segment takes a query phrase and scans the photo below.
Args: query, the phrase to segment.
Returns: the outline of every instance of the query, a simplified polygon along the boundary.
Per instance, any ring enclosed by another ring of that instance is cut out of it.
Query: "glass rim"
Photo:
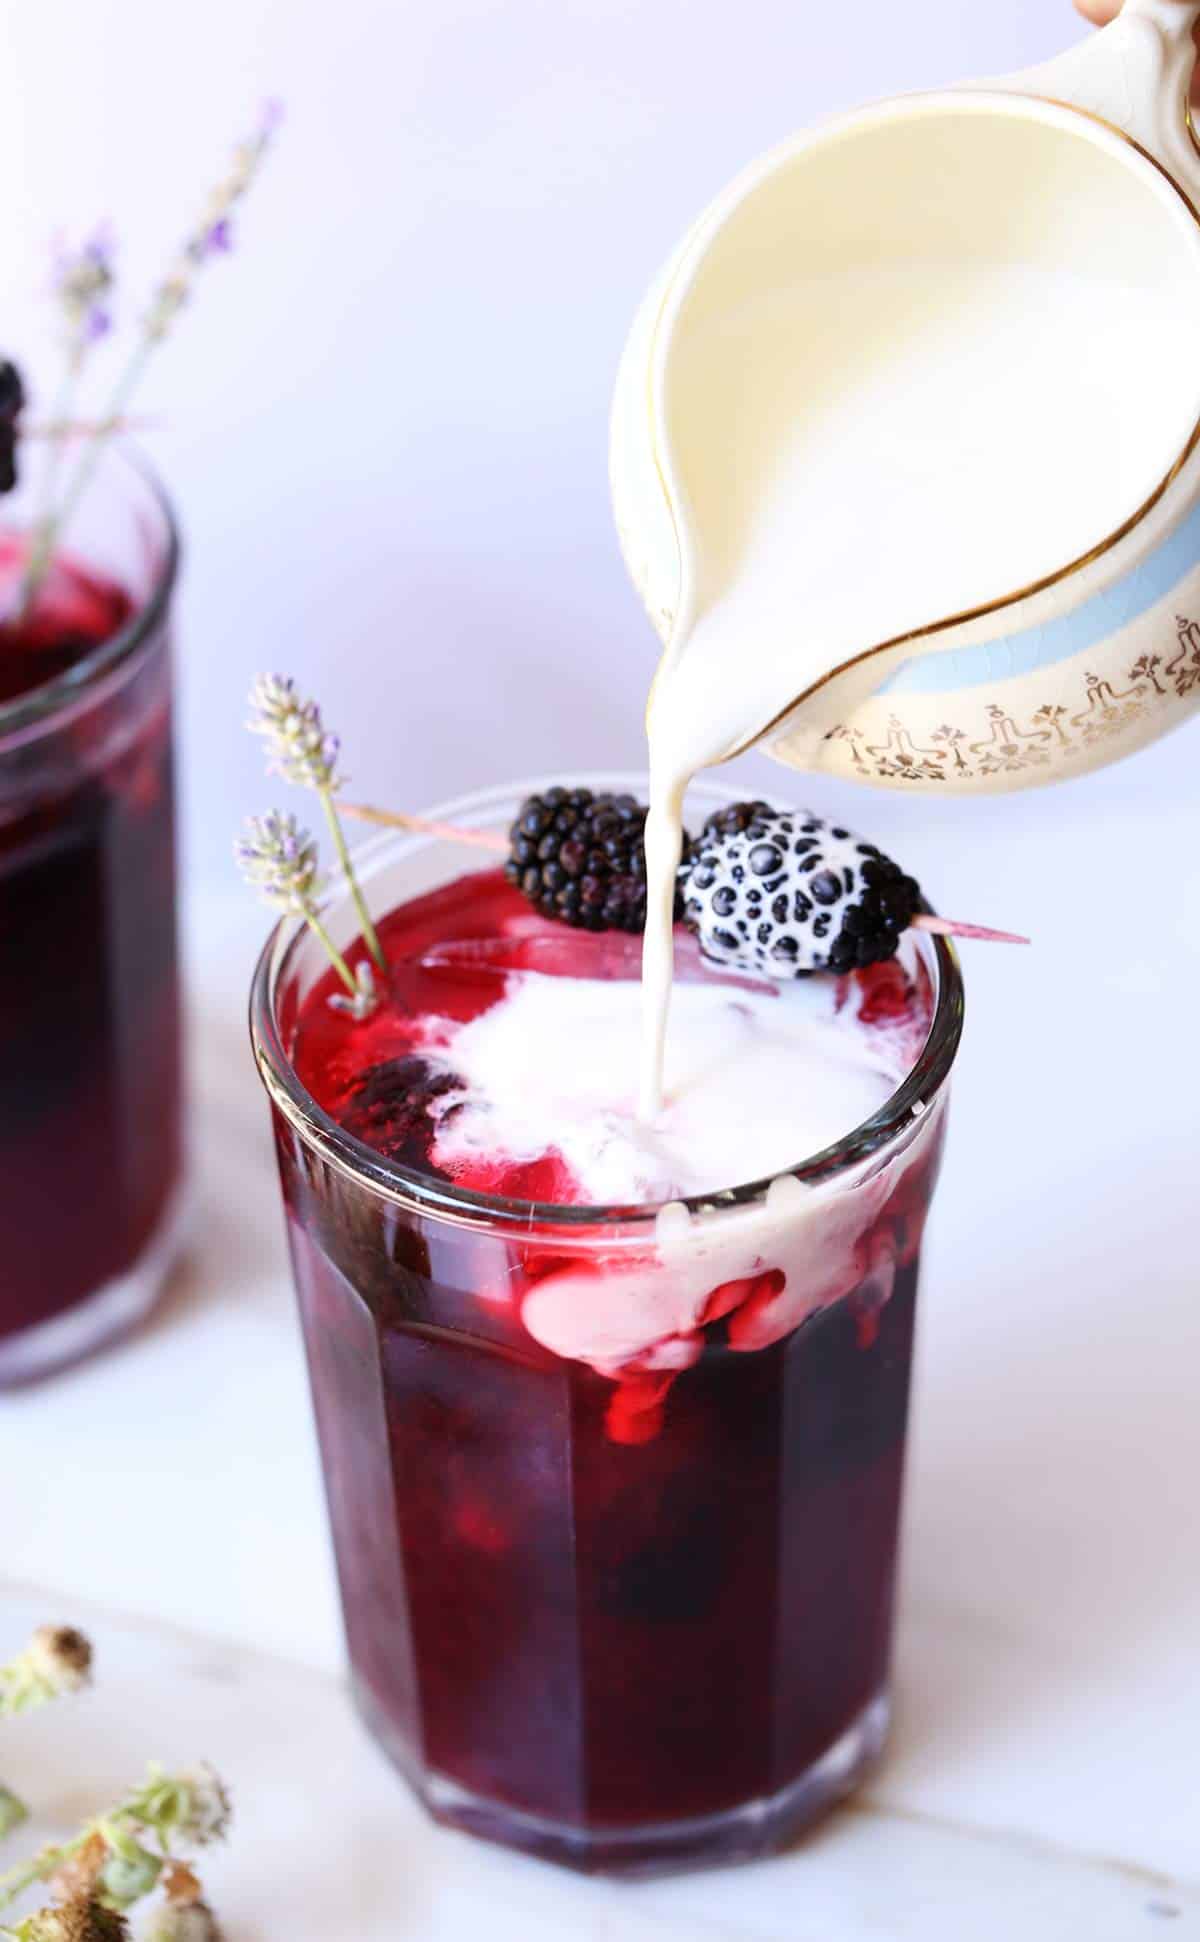
[[[913,1131],[942,1094],[960,1043],[964,1014],[964,989],[957,952],[947,937],[924,935],[939,972],[936,1002],[924,1046],[907,1075],[874,1113],[834,1143],[766,1177],[716,1191],[649,1203],[563,1204],[514,1199],[475,1191],[388,1159],[339,1125],[301,1084],[277,1026],[274,999],[293,952],[308,931],[302,919],[287,914],[274,925],[258,957],[252,979],[249,1008],[250,1036],[259,1076],[273,1104],[302,1137],[341,1173],[419,1211],[457,1224],[519,1229],[526,1238],[536,1230],[628,1229],[644,1238],[665,1207],[681,1205],[694,1215],[736,1211],[763,1200],[775,1180],[789,1176],[816,1187],[851,1172]],[[563,783],[561,774],[501,784],[453,798],[421,813],[442,823],[480,814],[484,808]],[[355,861],[369,866],[385,859],[392,862],[441,840],[421,833],[387,829],[356,848]],[[645,776],[636,772],[571,772],[567,785],[614,790],[645,788]],[[698,786],[727,802],[742,799],[742,793],[704,777]],[[336,902],[339,909],[350,903],[348,894]]]
[[[177,577],[181,550],[179,532],[172,503],[154,467],[139,449],[122,442],[111,447],[107,457],[131,473],[146,490],[162,522],[166,546],[150,595],[121,628],[66,671],[25,694],[0,705],[0,745],[12,735],[51,719],[84,694],[95,682],[119,666],[153,635],[167,610]]]

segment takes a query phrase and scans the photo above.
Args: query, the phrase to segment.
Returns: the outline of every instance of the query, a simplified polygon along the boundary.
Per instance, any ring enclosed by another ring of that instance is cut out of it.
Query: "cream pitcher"
[[[1199,0],[1129,0],[1117,22],[1049,64],[1005,80],[884,102],[791,139],[751,166],[703,212],[658,277],[637,315],[617,379],[611,438],[611,490],[626,563],[664,644],[649,719],[670,717],[670,767],[679,777],[756,744],[793,767],[927,790],[1005,791],[1081,773],[1151,741],[1200,703],[1200,169],[1187,103]]]

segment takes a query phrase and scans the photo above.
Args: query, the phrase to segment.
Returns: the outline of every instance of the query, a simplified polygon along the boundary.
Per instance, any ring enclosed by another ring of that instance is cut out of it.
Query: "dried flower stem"
[[[358,988],[355,977],[342,953],[338,950],[325,926],[315,910],[304,911],[305,921],[325,951],[352,997],[357,996]]]
[[[176,1843],[199,1847],[224,1838],[230,1815],[228,1795],[216,1774],[204,1765],[173,1775],[152,1764],[145,1781],[108,1812],[88,1821],[69,1842],[47,1844],[24,1863],[0,1875],[0,1909],[6,1908],[31,1885],[63,1875],[73,1894],[95,1895],[107,1907],[124,1908],[151,1891]],[[160,1853],[153,1855],[143,1843],[152,1837]],[[70,1873],[73,1863],[82,1863],[78,1879]]]
[[[42,474],[38,510],[32,523],[33,538],[19,602],[19,611],[24,613],[48,567],[54,539],[54,508],[59,478],[67,439],[64,435],[51,437]],[[70,422],[82,360],[82,354],[75,354],[67,362],[51,415],[52,424]]]
[[[381,944],[354,870],[330,788],[322,788],[318,792],[330,831],[341,870],[355,906],[363,936],[372,957],[381,971],[386,971],[387,967]]]

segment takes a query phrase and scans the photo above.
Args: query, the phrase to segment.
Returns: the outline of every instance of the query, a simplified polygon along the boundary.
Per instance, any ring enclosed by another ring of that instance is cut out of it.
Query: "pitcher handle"
[[[1003,81],[982,85],[1053,100],[1092,114],[1130,138],[1159,162],[1194,202],[1200,202],[1200,157],[1189,108],[1189,84],[1195,62],[1193,31],[1200,16],[1200,0],[1126,0],[1121,14],[1109,25],[1048,62]]]

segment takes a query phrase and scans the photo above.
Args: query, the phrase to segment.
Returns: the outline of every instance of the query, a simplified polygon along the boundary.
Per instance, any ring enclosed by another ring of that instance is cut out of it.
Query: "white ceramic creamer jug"
[[[1123,15],[1050,65],[1000,82],[889,101],[800,135],[753,164],[699,218],[645,298],[625,349],[613,409],[612,498],[628,568],[665,645],[656,692],[696,639],[696,625],[736,580],[757,508],[780,462],[769,411],[745,434],[743,405],[757,375],[789,370],[781,415],[804,408],[806,436],[820,454],[826,425],[823,397],[836,385],[879,399],[880,421],[865,404],[836,452],[838,542],[816,660],[799,650],[811,621],[802,596],[773,622],[779,638],[755,717],[707,762],[755,744],[803,769],[933,790],[1008,790],[1083,772],[1152,740],[1200,704],[1200,154],[1192,138],[1187,95],[1200,0],[1128,0]],[[887,418],[933,329],[949,387],[940,409],[981,427],[963,440],[960,477],[939,483],[960,544],[943,543],[939,530],[918,531],[926,485],[904,480],[904,435],[896,430],[889,463],[900,468],[888,489],[904,515],[907,550],[928,553],[923,573],[882,572],[887,512],[855,524],[855,481],[873,466],[874,424]],[[1069,422],[1060,418],[1055,369],[1067,370],[1079,321],[1099,304],[1124,318],[1118,349],[1088,380]],[[955,314],[1006,296],[993,341],[977,332],[973,363],[955,364]],[[812,324],[824,293],[880,292],[852,315]],[[1009,429],[1008,474],[998,482],[989,451]],[[795,587],[803,596],[807,534],[796,532]],[[910,297],[925,284],[938,294],[923,321]],[[1057,320],[1037,309],[1041,290],[1056,294]],[[970,580],[964,579],[961,534],[972,532]],[[1040,343],[1068,363],[1042,368]]]

